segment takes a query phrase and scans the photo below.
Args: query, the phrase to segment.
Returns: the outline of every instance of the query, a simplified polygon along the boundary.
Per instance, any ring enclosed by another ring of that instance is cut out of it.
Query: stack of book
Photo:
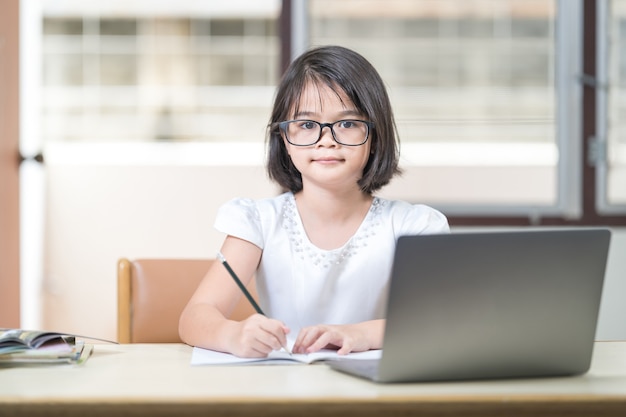
[[[65,363],[82,364],[89,358],[94,346],[77,339],[75,335],[44,331],[0,328],[0,365],[39,364]]]

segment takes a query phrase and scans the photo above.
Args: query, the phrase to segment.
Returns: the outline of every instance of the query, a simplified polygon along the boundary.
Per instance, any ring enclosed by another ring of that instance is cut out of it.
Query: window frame
[[[588,163],[596,167],[596,180],[595,184],[597,192],[595,197],[597,213],[604,215],[626,215],[626,204],[613,204],[608,201],[608,177],[609,173],[608,154],[608,147],[609,101],[610,89],[613,84],[610,75],[610,54],[611,0],[597,1],[596,34],[596,68],[597,72],[596,76],[587,78],[591,85],[595,90],[596,110],[597,120],[595,134],[587,138],[587,145],[590,153]]]

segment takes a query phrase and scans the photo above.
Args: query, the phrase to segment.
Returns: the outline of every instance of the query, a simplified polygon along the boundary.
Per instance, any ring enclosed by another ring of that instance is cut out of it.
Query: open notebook
[[[242,358],[226,353],[194,347],[192,354],[191,365],[226,365],[249,364],[295,364],[300,363],[309,364],[314,362],[338,360],[348,358],[356,360],[375,360],[380,358],[381,354],[381,350],[374,350],[363,352],[351,353],[347,355],[338,355],[335,350],[323,350],[309,354],[291,354],[283,350],[271,352],[266,358]],[[290,341],[290,346],[293,346],[293,341]]]
[[[425,381],[569,375],[585,373],[590,366],[611,233],[604,228],[536,230],[401,237],[397,243],[388,299],[386,328],[381,360],[344,360],[327,362],[333,369],[381,382]]]

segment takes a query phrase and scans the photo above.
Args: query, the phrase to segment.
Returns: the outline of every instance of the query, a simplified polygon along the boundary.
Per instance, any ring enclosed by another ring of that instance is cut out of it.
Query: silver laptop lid
[[[588,370],[592,353],[610,238],[609,230],[593,228],[474,233],[402,237],[398,240],[390,288],[383,354],[376,379],[380,381],[425,381],[580,374]]]

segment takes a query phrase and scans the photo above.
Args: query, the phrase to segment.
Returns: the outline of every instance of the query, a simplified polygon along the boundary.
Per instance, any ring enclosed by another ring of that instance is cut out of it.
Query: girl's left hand
[[[375,322],[366,322],[362,323],[345,325],[316,325],[303,328],[298,335],[292,350],[293,353],[312,353],[324,348],[330,348],[337,349],[339,355],[379,348],[378,342],[373,342],[368,335],[375,335],[381,333],[369,328],[375,326]]]

